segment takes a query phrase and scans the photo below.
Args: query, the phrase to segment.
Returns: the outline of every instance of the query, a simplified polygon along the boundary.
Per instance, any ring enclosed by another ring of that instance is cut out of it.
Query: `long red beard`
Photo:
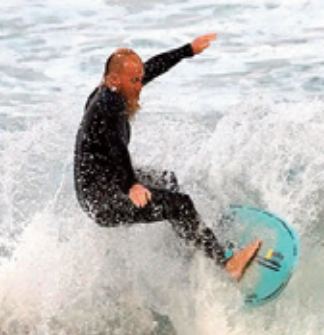
[[[138,99],[134,99],[132,100],[128,100],[127,103],[127,113],[129,118],[130,118],[134,117],[137,112],[140,108],[141,107]]]

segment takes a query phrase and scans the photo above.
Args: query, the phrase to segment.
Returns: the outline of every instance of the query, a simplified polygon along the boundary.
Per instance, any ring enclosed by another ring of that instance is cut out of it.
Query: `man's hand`
[[[217,34],[215,33],[211,33],[209,34],[203,35],[196,38],[191,44],[191,45],[194,55],[197,54],[201,53],[203,50],[210,46],[210,43],[215,40],[216,40],[217,36]]]
[[[151,192],[141,184],[135,184],[130,188],[129,193],[129,197],[130,199],[136,207],[144,207],[151,199]]]

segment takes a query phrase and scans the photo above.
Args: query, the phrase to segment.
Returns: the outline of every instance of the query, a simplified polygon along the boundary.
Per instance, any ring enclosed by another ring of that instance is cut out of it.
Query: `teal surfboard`
[[[244,206],[232,205],[221,221],[224,229],[225,238],[233,243],[235,248],[240,248],[246,245],[250,242],[256,239],[261,239],[263,243],[256,257],[247,270],[239,283],[239,287],[243,295],[245,304],[249,306],[258,306],[268,302],[279,296],[279,295],[287,285],[297,265],[300,249],[298,236],[295,230],[286,222],[277,216],[261,209]]]

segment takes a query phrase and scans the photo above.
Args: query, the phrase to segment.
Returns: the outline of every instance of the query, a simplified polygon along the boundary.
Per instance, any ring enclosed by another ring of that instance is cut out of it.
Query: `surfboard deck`
[[[222,218],[225,239],[232,242],[235,248],[241,248],[256,239],[261,239],[263,243],[256,257],[250,265],[239,283],[239,288],[244,298],[245,305],[250,306],[257,306],[262,305],[278,297],[287,285],[297,265],[300,249],[298,236],[295,230],[286,222],[272,213],[259,209],[247,206],[236,205],[232,205]]]

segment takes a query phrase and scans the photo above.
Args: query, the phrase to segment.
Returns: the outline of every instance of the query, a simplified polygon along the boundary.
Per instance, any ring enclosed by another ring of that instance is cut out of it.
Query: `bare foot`
[[[238,281],[240,280],[244,273],[246,269],[250,263],[256,255],[261,246],[262,242],[261,240],[256,240],[234,254],[227,262],[225,266],[226,271],[227,271],[232,278]]]

